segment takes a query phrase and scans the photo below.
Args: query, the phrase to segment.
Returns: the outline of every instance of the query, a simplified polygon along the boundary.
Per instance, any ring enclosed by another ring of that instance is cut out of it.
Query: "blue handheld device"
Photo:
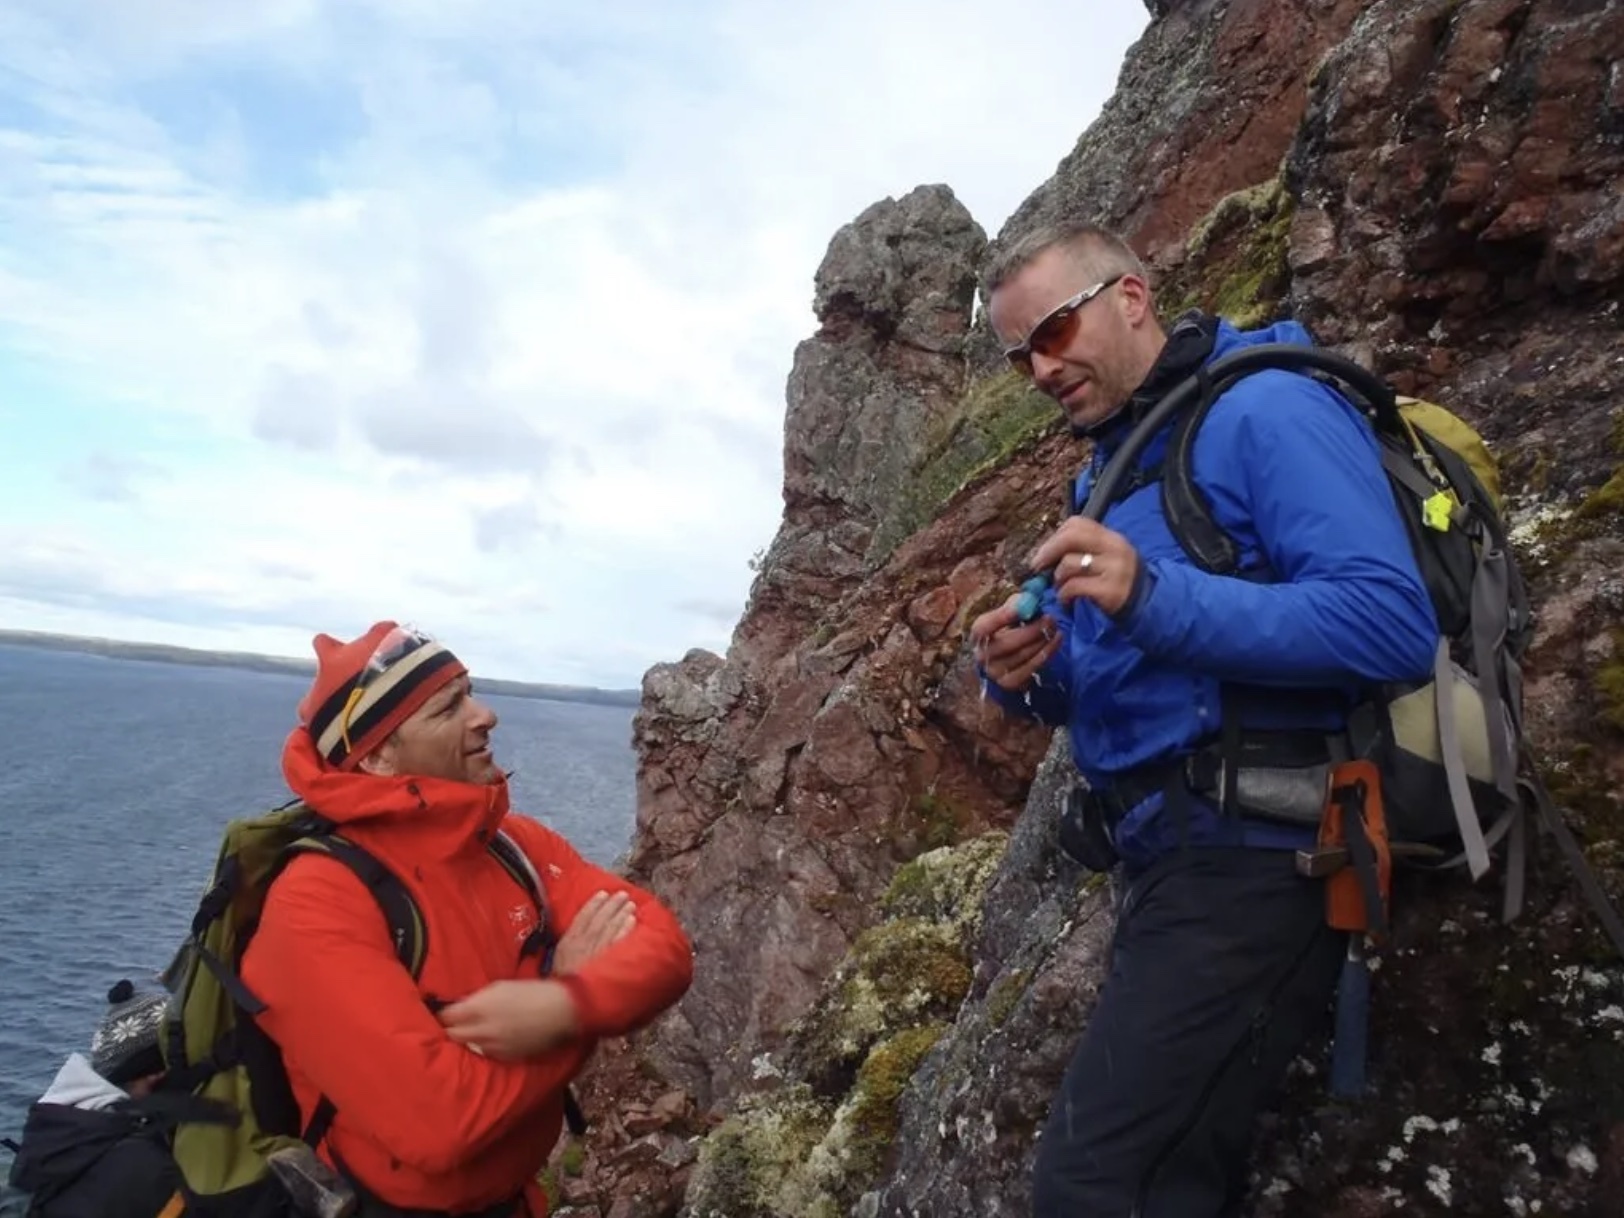
[[[1036,618],[1040,611],[1043,594],[1052,586],[1053,578],[1050,572],[1041,572],[1030,577],[1023,582],[1016,606],[1016,612],[1019,619],[1023,624],[1028,624]]]

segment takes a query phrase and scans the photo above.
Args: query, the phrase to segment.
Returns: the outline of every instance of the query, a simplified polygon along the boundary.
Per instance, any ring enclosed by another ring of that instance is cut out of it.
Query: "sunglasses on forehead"
[[[1056,355],[1074,338],[1079,313],[1084,305],[1119,281],[1124,276],[1118,273],[1080,292],[1059,304],[1034,325],[1023,342],[1004,351],[1004,355],[1011,365],[1028,376],[1033,374],[1032,359],[1034,352],[1051,357]]]

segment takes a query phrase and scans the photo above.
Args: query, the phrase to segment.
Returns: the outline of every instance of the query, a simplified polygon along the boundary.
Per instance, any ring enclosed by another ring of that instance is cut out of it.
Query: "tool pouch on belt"
[[[1059,843],[1062,850],[1075,861],[1090,871],[1108,872],[1117,864],[1118,856],[1105,828],[1102,808],[1086,787],[1074,786],[1068,793],[1059,828]]]
[[[1391,878],[1391,856],[1381,795],[1380,776],[1375,764],[1366,760],[1340,762],[1331,768],[1325,809],[1315,850],[1297,852],[1297,871],[1309,877],[1326,877],[1327,923],[1336,929],[1382,937],[1387,933]]]
[[[1322,822],[1329,767],[1326,763],[1299,767],[1240,766],[1236,774],[1233,793],[1236,808],[1244,810],[1248,816],[1294,825],[1310,825]]]

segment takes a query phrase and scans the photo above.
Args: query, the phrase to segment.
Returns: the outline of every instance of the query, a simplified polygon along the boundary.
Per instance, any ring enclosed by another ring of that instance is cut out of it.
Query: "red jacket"
[[[398,1207],[456,1211],[488,1207],[525,1189],[535,1215],[547,1212],[536,1178],[561,1130],[563,1092],[600,1037],[634,1031],[675,1002],[692,982],[692,947],[674,916],[653,896],[581,858],[563,838],[537,822],[508,811],[508,786],[340,772],[322,762],[304,730],[294,730],[284,753],[284,771],[294,792],[397,874],[423,911],[427,954],[418,984],[399,963],[376,900],[345,866],[320,855],[297,856],[270,889],[261,921],[241,964],[244,982],[268,1007],[258,1021],[280,1047],[305,1121],[322,1093],[337,1107],[323,1156],[340,1159],[365,1188]],[[636,929],[566,979],[578,1006],[583,1038],[565,1049],[520,1063],[489,1060],[450,1040],[424,998],[457,1001],[495,980],[538,976],[535,956],[520,961],[520,946],[536,923],[533,902],[483,844],[498,827],[520,844],[542,879],[555,935],[562,934],[591,895],[600,889],[630,893],[636,909]]]

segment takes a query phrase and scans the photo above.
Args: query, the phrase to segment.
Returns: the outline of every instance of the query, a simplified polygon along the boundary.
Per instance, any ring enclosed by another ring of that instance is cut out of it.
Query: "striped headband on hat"
[[[319,664],[315,682],[300,707],[300,716],[327,763],[349,770],[380,744],[438,690],[467,671],[459,659],[443,645],[424,634],[388,621],[378,623],[360,638],[346,644],[323,633],[313,640]]]

